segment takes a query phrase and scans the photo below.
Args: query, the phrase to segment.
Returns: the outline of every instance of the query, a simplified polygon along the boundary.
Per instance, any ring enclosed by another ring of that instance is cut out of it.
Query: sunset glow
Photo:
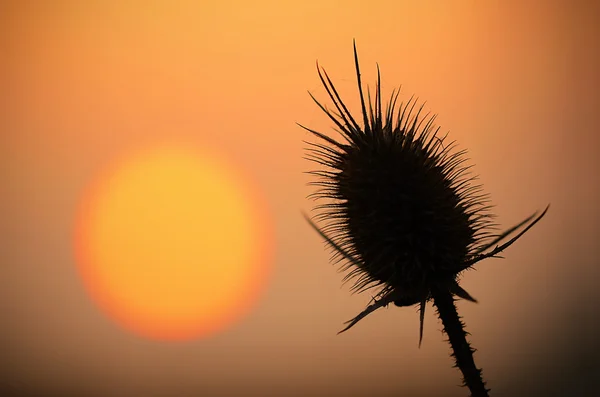
[[[225,329],[250,310],[264,287],[268,270],[267,247],[270,242],[262,203],[258,201],[256,191],[223,160],[207,152],[168,148],[140,153],[111,168],[98,179],[84,196],[78,218],[76,232],[78,263],[87,289],[100,308],[122,326],[139,335],[155,339],[179,340],[205,336]]]

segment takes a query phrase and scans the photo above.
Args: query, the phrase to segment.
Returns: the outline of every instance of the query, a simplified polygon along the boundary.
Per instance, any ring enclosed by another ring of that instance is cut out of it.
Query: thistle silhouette
[[[462,371],[464,384],[474,396],[489,396],[481,372],[472,359],[474,350],[466,339],[467,333],[455,306],[455,297],[477,302],[474,298],[458,284],[458,275],[481,260],[496,257],[522,236],[546,214],[549,206],[540,214],[535,213],[517,225],[501,233],[494,233],[497,228],[487,194],[482,193],[482,185],[472,183],[478,178],[470,174],[465,150],[455,151],[455,142],[446,145],[445,139],[437,136],[439,129],[434,126],[435,116],[422,115],[423,104],[416,110],[417,100],[413,98],[396,106],[399,91],[394,90],[384,113],[382,106],[379,66],[374,102],[368,88],[366,102],[363,92],[356,46],[354,42],[354,58],[361,105],[362,128],[344,104],[326,72],[316,63],[319,77],[336,109],[330,110],[309,94],[315,102],[335,124],[344,141],[338,141],[318,131],[299,125],[319,138],[321,142],[307,142],[306,158],[327,168],[308,172],[317,179],[309,184],[319,187],[309,198],[327,201],[316,206],[317,214],[311,218],[304,214],[307,221],[333,249],[332,262],[344,263],[341,270],[348,272],[343,280],[356,279],[351,291],[362,292],[375,287],[379,290],[368,307],[346,325],[340,333],[346,331],[375,310],[393,303],[399,307],[419,305],[420,315],[419,346],[422,340],[426,302],[432,300],[451,344],[456,365]],[[324,223],[320,229],[312,220]]]

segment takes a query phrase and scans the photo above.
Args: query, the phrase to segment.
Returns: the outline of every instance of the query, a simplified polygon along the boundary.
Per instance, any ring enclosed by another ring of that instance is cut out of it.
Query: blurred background
[[[598,175],[600,54],[598,47],[600,7],[593,1],[282,1],[268,0],[242,1],[15,1],[0,1],[0,191],[2,196],[0,242],[0,394],[19,396],[436,396],[467,396],[439,323],[429,305],[422,348],[418,349],[418,314],[411,307],[382,309],[346,333],[336,336],[345,321],[360,313],[372,296],[350,294],[318,235],[307,225],[300,212],[311,208],[307,171],[315,167],[303,158],[303,140],[312,138],[294,122],[328,133],[332,125],[305,92],[326,100],[315,69],[315,60],[325,67],[351,108],[358,111],[351,39],[356,39],[365,83],[375,84],[377,62],[381,68],[384,96],[402,84],[401,100],[415,94],[427,102],[426,109],[438,114],[438,125],[469,152],[504,229],[551,203],[548,215],[499,260],[487,260],[463,277],[462,284],[480,303],[457,302],[477,352],[475,357],[494,396],[588,396],[600,375],[598,329],[599,185]],[[273,230],[271,275],[251,313],[212,337],[182,342],[149,340],[126,331],[100,311],[80,280],[73,251],[73,222],[81,194],[101,170],[133,150],[166,142],[210,148],[230,158],[264,196]]]

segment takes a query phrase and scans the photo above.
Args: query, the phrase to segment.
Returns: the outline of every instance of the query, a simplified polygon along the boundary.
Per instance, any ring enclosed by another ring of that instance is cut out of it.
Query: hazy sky
[[[16,395],[105,396],[435,396],[467,396],[467,390],[457,387],[462,375],[453,366],[440,324],[429,306],[422,347],[418,349],[418,315],[413,308],[388,308],[377,312],[345,334],[336,335],[346,321],[362,310],[371,298],[368,294],[350,295],[317,234],[305,222],[300,212],[311,208],[307,171],[314,167],[303,158],[303,140],[311,137],[294,122],[327,132],[332,126],[305,91],[325,99],[315,68],[315,60],[325,67],[349,105],[357,109],[351,41],[356,40],[365,83],[373,85],[377,62],[381,67],[384,94],[402,85],[401,99],[416,93],[437,116],[441,130],[467,148],[503,227],[509,227],[551,202],[546,218],[507,252],[505,260],[487,260],[463,277],[462,284],[480,303],[458,302],[476,351],[475,358],[495,396],[581,394],[599,375],[597,331],[598,324],[599,190],[599,94],[598,7],[591,1],[274,1],[5,1],[0,4],[0,190],[2,197],[0,236],[0,390],[9,389]],[[100,170],[133,151],[165,142],[220,152],[245,173],[265,199],[274,235],[270,278],[253,310],[230,328],[210,338],[181,343],[155,342],[125,331],[99,309],[83,285],[75,264],[73,237],[74,213],[83,192]]]

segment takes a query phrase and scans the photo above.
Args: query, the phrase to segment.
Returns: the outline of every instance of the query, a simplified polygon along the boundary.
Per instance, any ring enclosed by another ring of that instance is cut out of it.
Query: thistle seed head
[[[423,113],[423,105],[419,106],[416,99],[397,105],[398,91],[394,91],[383,115],[379,74],[375,92],[375,101],[366,103],[360,86],[363,126],[359,126],[340,99],[325,70],[319,69],[319,75],[338,112],[323,109],[339,128],[345,142],[334,141],[330,138],[325,139],[331,146],[309,142],[308,158],[327,167],[326,171],[312,172],[320,179],[312,184],[320,186],[315,198],[330,200],[320,207],[320,218],[326,222],[322,230],[351,256],[359,266],[349,274],[357,279],[353,289],[361,291],[375,285],[384,285],[394,289],[422,295],[431,284],[452,281],[459,272],[465,269],[465,260],[473,249],[480,245],[483,232],[491,225],[487,196],[482,194],[480,185],[471,185],[464,151],[454,151],[455,144],[446,144],[445,139],[438,137],[438,129],[434,125],[435,116]],[[356,70],[360,85],[360,72],[355,48]]]
[[[343,140],[336,140],[325,134],[300,125],[320,139],[316,142],[307,142],[306,158],[320,165],[321,169],[308,172],[317,179],[310,182],[319,189],[310,196],[320,202],[316,207],[317,213],[313,218],[321,227],[308,220],[334,249],[333,262],[343,261],[342,270],[349,270],[345,278],[354,280],[353,291],[361,292],[373,287],[381,287],[375,309],[393,302],[400,307],[427,302],[432,288],[444,288],[465,299],[475,300],[456,282],[458,274],[489,255],[486,251],[533,218],[500,235],[494,234],[495,226],[488,197],[471,173],[465,150],[456,150],[456,144],[438,135],[439,128],[434,125],[435,116],[424,113],[416,98],[398,104],[398,91],[394,91],[383,111],[379,69],[373,100],[368,89],[364,97],[357,53],[354,45],[354,56],[361,107],[361,120],[355,119],[344,104],[326,72],[317,65],[318,74],[335,108],[331,110],[310,95],[335,125]]]

